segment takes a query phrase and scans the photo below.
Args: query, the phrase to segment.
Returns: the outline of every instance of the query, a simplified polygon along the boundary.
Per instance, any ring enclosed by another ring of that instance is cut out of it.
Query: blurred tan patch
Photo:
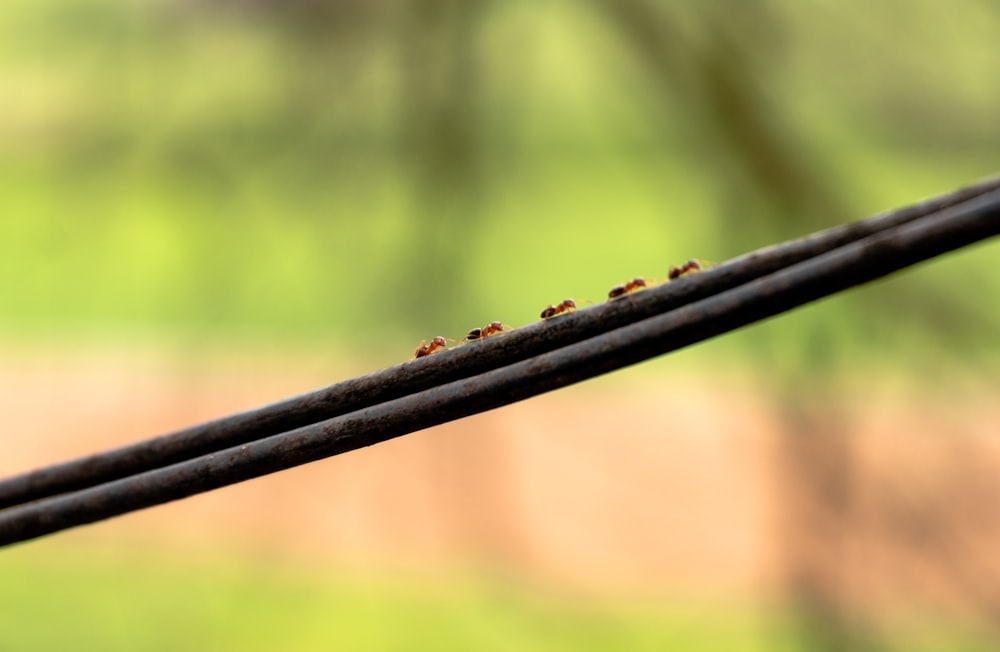
[[[302,556],[337,567],[375,566],[419,569],[477,567],[538,577],[568,587],[603,587],[659,593],[746,596],[775,595],[800,580],[852,605],[891,605],[908,600],[980,613],[1000,607],[996,590],[1000,567],[993,552],[1000,543],[1000,440],[997,429],[1000,410],[988,393],[936,404],[905,393],[849,392],[811,419],[824,425],[812,433],[797,433],[760,385],[712,376],[686,381],[639,374],[603,379],[304,467],[56,536],[66,539],[191,548],[234,549],[262,554]],[[351,364],[339,369],[241,357],[180,366],[155,356],[14,357],[0,372],[5,437],[0,445],[0,470],[4,475],[124,443],[313,389],[361,370]]]

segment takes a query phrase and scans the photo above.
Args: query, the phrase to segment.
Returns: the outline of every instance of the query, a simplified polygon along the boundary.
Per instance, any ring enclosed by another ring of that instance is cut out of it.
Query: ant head
[[[566,307],[571,308],[576,308],[576,304],[573,299],[568,298],[563,301],[563,305]]]
[[[432,340],[432,344],[436,344],[436,345],[441,347],[446,346],[446,342],[445,338],[441,336],[437,336]]]
[[[503,324],[498,321],[494,321],[489,324],[489,327],[493,329],[494,330],[502,331],[503,329]]]

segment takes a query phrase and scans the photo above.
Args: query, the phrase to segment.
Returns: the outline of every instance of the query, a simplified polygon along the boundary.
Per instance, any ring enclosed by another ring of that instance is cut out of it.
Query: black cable
[[[518,362],[348,413],[322,422],[76,492],[0,511],[0,546],[22,541],[185,497],[381,442],[404,434],[508,404],[590,378],[713,337],[964,246],[1000,234],[1000,191],[991,192],[966,202],[893,227],[709,297]],[[593,319],[631,309],[639,302],[615,301],[598,305],[589,311]],[[674,287],[695,286],[697,276],[677,283]],[[559,318],[536,326],[540,329],[556,328]]]
[[[630,300],[599,304],[552,320],[530,324],[499,337],[493,337],[335,384],[317,391],[129,445],[0,480],[0,509],[108,482],[284,432],[536,356],[717,293],[871,235],[970,200],[1000,188],[1000,176],[928,200],[790,242],[752,252],[679,283],[667,283],[630,296]]]

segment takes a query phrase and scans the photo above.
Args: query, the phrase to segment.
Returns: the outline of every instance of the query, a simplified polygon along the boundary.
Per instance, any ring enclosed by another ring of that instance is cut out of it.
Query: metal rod
[[[533,323],[510,332],[342,382],[303,395],[129,445],[0,480],[0,509],[108,482],[290,430],[520,361],[707,297],[843,245],[973,199],[1000,188],[1000,177],[994,177],[958,190],[858,222],[836,227],[801,239],[749,253],[697,275],[684,283],[667,283],[630,296],[630,300],[600,304],[548,321]]]
[[[508,404],[581,381],[719,335],[851,287],[877,279],[908,266],[958,248],[1000,234],[1000,190],[857,241],[718,294],[526,360],[369,407],[291,431],[87,489],[0,512],[0,545],[7,545],[186,497],[384,441],[398,436]],[[616,301],[596,307],[600,311],[616,311]]]

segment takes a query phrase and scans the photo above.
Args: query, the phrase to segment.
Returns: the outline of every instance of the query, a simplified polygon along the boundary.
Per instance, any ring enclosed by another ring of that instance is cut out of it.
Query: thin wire
[[[666,283],[630,296],[630,301],[614,301],[587,308],[546,321],[534,323],[509,332],[329,386],[313,392],[136,443],[0,480],[0,509],[104,483],[260,439],[517,362],[598,335],[737,286],[857,240],[971,200],[1000,188],[1000,176],[912,205],[747,254],[695,276],[684,283]]]
[[[935,256],[1000,234],[1000,195],[1000,190],[862,239],[710,297],[516,363],[385,402],[298,429],[98,486],[0,512],[0,545],[6,545],[167,502],[385,441],[411,432],[501,406],[562,387],[719,335],[840,291],[873,280]],[[625,301],[602,304],[597,311],[613,311]]]

